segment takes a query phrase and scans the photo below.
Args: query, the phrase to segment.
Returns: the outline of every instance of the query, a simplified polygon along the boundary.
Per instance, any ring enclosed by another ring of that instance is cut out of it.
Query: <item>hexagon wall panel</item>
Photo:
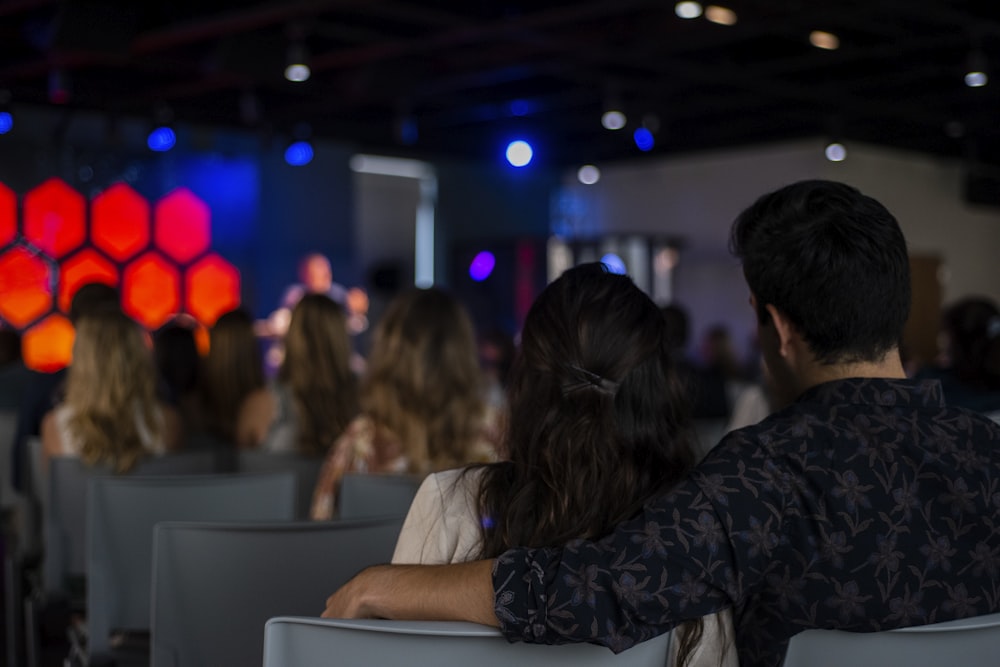
[[[87,283],[96,282],[104,283],[113,286],[117,286],[119,281],[119,272],[114,264],[95,250],[91,248],[86,248],[62,263],[60,270],[58,290],[58,309],[68,313],[72,297],[80,287]]]
[[[49,372],[57,370],[67,365],[71,360],[75,332],[73,326],[65,316],[58,314],[52,314],[26,332],[22,340],[22,353],[25,364],[34,369]]]
[[[112,186],[95,198],[92,204],[92,213],[90,235],[92,243],[106,253],[112,259],[123,262],[138,254],[148,245],[150,236],[150,208],[148,203],[128,185],[120,183]]]
[[[10,243],[15,239],[17,232],[17,202],[15,193],[0,182],[0,248]]]
[[[27,194],[24,201],[24,234],[27,240],[51,257],[59,259],[83,243],[86,234],[84,198],[60,179],[50,179]]]
[[[210,213],[208,207],[189,190],[180,187],[162,199],[155,207],[154,234],[155,245],[168,256],[181,263],[187,263],[208,249],[210,240]]]
[[[186,295],[185,302],[187,311],[200,321],[210,326],[224,313],[238,306],[240,302],[240,273],[227,261],[215,254],[210,254],[197,262],[188,269],[185,277]]]
[[[124,312],[149,329],[155,329],[167,322],[170,316],[180,311],[181,300],[180,287],[180,275],[178,269],[159,253],[151,251],[131,262],[124,270],[122,285],[122,304]]]
[[[54,371],[70,361],[74,329],[64,314],[68,312],[72,296],[83,285],[92,281],[121,286],[123,310],[148,329],[159,328],[174,314],[186,311],[199,322],[199,348],[207,351],[207,329],[221,313],[240,305],[240,273],[222,257],[210,251],[211,215],[207,205],[185,188],[176,189],[158,202],[151,217],[150,203],[125,183],[115,184],[94,198],[88,210],[85,198],[59,179],[51,178],[24,195],[19,227],[17,194],[0,182],[0,319],[23,332],[22,348],[26,364],[36,370]]]
[[[34,254],[22,246],[15,246],[0,254],[0,293],[3,297],[0,301],[0,316],[14,327],[22,329],[51,309],[52,303],[50,266],[45,259]]]

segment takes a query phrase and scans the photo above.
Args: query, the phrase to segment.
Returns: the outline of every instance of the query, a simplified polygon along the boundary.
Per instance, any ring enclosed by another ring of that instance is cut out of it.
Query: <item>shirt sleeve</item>
[[[755,570],[762,559],[770,558],[763,548],[747,549],[748,544],[776,545],[780,534],[780,522],[764,519],[765,525],[736,507],[759,507],[749,495],[757,496],[759,490],[739,481],[745,477],[732,448],[717,448],[690,477],[673,490],[646,505],[640,515],[619,525],[612,534],[598,541],[574,540],[561,549],[510,549],[495,561],[493,576],[495,612],[502,631],[509,639],[551,644],[582,641],[605,645],[616,653],[662,633],[684,621],[709,615],[733,606],[748,583],[741,574],[748,568]],[[762,534],[744,541],[734,537],[755,531]]]
[[[444,553],[443,540],[438,538],[444,532],[443,519],[443,507],[437,475],[433,474],[425,478],[412,502],[400,533],[392,559],[392,564],[438,564],[450,562],[450,554]]]

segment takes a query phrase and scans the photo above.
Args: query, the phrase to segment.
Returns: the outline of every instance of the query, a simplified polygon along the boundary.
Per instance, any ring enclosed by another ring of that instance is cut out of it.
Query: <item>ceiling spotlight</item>
[[[173,129],[168,126],[165,125],[154,128],[147,137],[147,145],[149,149],[155,152],[166,152],[172,149],[176,144],[176,135]]]
[[[311,70],[308,63],[308,55],[306,47],[302,41],[293,41],[289,46],[286,61],[286,66],[284,71],[284,75],[287,80],[294,82],[303,82],[308,80],[311,75]]]
[[[578,181],[585,185],[592,185],[597,183],[600,179],[601,174],[599,168],[594,165],[588,164],[580,167],[577,174]]]
[[[512,166],[520,168],[529,164],[533,157],[533,150],[530,144],[523,140],[516,140],[509,143],[505,151],[506,159]]]
[[[655,144],[655,140],[652,132],[645,127],[638,127],[633,134],[633,138],[636,145],[641,151],[646,152],[651,151]]]
[[[0,135],[9,133],[13,128],[13,115],[8,111],[0,111]]]
[[[286,149],[284,154],[285,162],[291,166],[303,166],[309,164],[312,160],[314,156],[314,150],[311,144],[305,140],[301,140],[291,143]]]
[[[817,30],[810,32],[809,41],[814,47],[827,50],[835,50],[839,48],[839,38],[833,34],[828,32]]]
[[[964,78],[965,84],[969,87],[984,87],[988,82],[987,65],[985,55],[980,51],[977,50],[970,53]]]
[[[840,162],[845,159],[847,154],[845,146],[838,142],[830,142],[825,149],[825,155],[828,160],[834,162]]]
[[[688,1],[677,2],[675,6],[675,12],[678,17],[685,19],[695,19],[702,15],[703,10],[700,2]]]
[[[627,120],[625,115],[621,110],[613,109],[604,112],[601,118],[601,123],[603,127],[609,130],[619,130],[626,126]]]
[[[705,8],[705,18],[711,22],[722,25],[731,26],[737,24],[737,16],[735,12],[728,8],[714,5],[710,5]]]

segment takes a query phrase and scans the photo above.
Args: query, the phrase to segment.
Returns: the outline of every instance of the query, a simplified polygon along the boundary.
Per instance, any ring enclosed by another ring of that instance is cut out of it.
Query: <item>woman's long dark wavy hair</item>
[[[478,494],[478,507],[483,517],[481,558],[494,558],[513,546],[560,546],[574,538],[597,538],[609,533],[616,524],[637,514],[644,502],[680,481],[696,462],[687,403],[673,368],[665,320],[659,308],[626,276],[609,273],[602,263],[591,263],[568,270],[542,292],[528,312],[508,391],[508,416],[503,443],[506,461],[484,467]],[[701,637],[701,621],[686,624],[680,653],[685,656]]]

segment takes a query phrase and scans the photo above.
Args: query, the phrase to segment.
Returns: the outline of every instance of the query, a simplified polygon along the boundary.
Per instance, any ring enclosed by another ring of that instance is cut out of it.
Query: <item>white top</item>
[[[455,469],[429,475],[421,485],[412,503],[399,536],[392,560],[393,564],[442,564],[467,561],[478,557],[479,537],[479,519],[474,496],[483,470],[477,468],[462,476],[463,469]],[[735,635],[730,608],[703,618],[703,635],[688,663],[691,667],[739,667],[733,642]],[[678,642],[670,641],[671,666],[674,664]]]

